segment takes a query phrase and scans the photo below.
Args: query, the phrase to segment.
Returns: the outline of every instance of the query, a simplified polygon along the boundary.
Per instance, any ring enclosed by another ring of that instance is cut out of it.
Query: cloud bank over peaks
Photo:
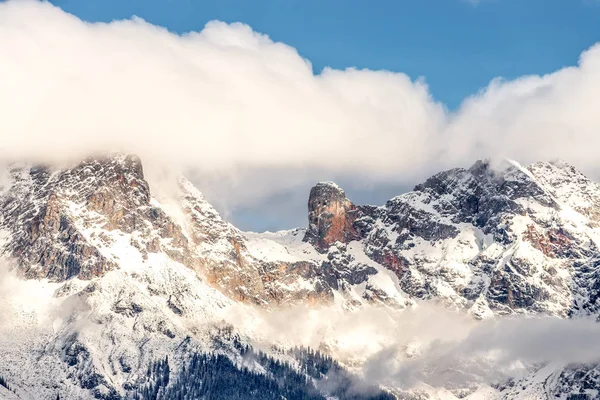
[[[334,170],[365,169],[378,174],[389,174],[390,162],[397,167],[408,167],[407,156],[427,157],[428,147],[406,149],[388,144],[399,144],[398,137],[416,144],[420,136],[437,135],[444,118],[443,108],[431,100],[425,83],[412,81],[406,75],[384,72],[326,69],[314,77],[309,62],[298,55],[295,49],[254,32],[246,25],[211,22],[201,31],[179,36],[138,19],[102,24],[85,23],[49,4],[25,1],[2,4],[0,12],[3,61],[0,74],[14,78],[2,82],[2,105],[7,117],[1,124],[5,135],[11,135],[11,152],[47,156],[50,149],[69,154],[109,147],[131,148],[147,156],[180,161],[183,165],[202,170],[232,171],[249,167],[314,167]]]
[[[241,23],[209,22],[202,31],[178,35],[137,18],[109,23],[86,23],[46,2],[22,0],[0,3],[0,79],[0,130],[3,144],[0,157],[46,159],[62,161],[98,151],[116,150],[137,152],[146,163],[153,160],[186,171],[197,178],[210,198],[218,197],[227,209],[260,202],[273,195],[322,179],[346,179],[356,186],[411,183],[441,169],[469,164],[481,157],[507,156],[525,162],[541,159],[565,158],[587,171],[595,171],[599,166],[595,152],[600,124],[597,108],[600,89],[600,45],[583,52],[578,66],[565,68],[547,76],[528,76],[511,81],[493,80],[487,88],[465,100],[458,110],[450,112],[432,97],[425,82],[397,72],[326,68],[315,76],[309,61],[301,57],[293,47],[279,43]]]

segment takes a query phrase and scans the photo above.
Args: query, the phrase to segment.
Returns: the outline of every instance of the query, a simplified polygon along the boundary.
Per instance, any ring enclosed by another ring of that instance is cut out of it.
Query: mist
[[[532,316],[512,316],[476,321],[465,312],[444,308],[432,302],[420,302],[415,306],[402,311],[366,304],[351,313],[334,306],[311,308],[300,306],[268,311],[233,309],[227,317],[234,325],[257,340],[256,346],[268,348],[274,343],[286,346],[304,346],[322,350],[341,362],[370,384],[381,384],[392,388],[409,389],[421,384],[448,388],[469,386],[473,384],[493,384],[517,377],[550,363],[565,365],[572,364],[590,364],[600,362],[600,324],[593,319],[586,318],[565,320],[556,317]]]
[[[397,344],[381,350],[364,364],[364,374],[367,379],[396,387],[411,387],[420,382],[439,387],[463,387],[475,383],[494,384],[510,378],[518,377],[525,372],[534,370],[551,363],[560,365],[579,364],[592,364],[600,362],[600,325],[594,319],[582,319],[568,320],[552,317],[509,317],[488,321],[483,321],[471,326],[466,335],[458,340],[442,337],[424,344],[413,357],[406,358],[404,348]]]

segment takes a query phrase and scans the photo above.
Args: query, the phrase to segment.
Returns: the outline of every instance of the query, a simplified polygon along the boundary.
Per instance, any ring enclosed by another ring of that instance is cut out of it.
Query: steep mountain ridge
[[[402,291],[417,299],[441,299],[457,306],[469,308],[478,317],[511,313],[543,313],[566,316],[583,309],[598,310],[593,288],[596,283],[598,246],[597,216],[599,187],[572,167],[562,163],[537,163],[528,168],[513,163],[502,170],[494,170],[487,162],[478,162],[468,169],[454,169],[433,176],[410,192],[392,199],[382,207],[356,206],[346,199],[346,209],[352,210],[352,232],[359,234],[364,252],[369,258],[395,273]],[[349,217],[324,210],[325,217],[313,217],[305,239],[323,252],[322,243],[329,241],[333,227],[348,224]],[[357,239],[335,233],[336,241],[349,243]],[[312,232],[322,232],[322,240]],[[570,182],[570,187],[565,189],[564,182]]]
[[[191,183],[182,178],[177,182],[178,192],[170,205],[155,197],[144,175],[141,160],[134,156],[118,155],[87,159],[71,168],[12,166],[0,188],[0,226],[4,258],[20,278],[10,277],[11,285],[39,295],[32,305],[19,291],[3,310],[7,320],[0,346],[0,376],[11,377],[15,395],[23,399],[95,397],[116,400],[144,383],[147,367],[168,355],[173,373],[177,373],[191,353],[217,352],[245,365],[235,341],[253,344],[253,334],[245,331],[224,335],[223,330],[236,329],[234,315],[256,320],[260,309],[270,312],[295,305],[325,306],[351,313],[369,306],[392,310],[411,308],[423,301],[440,303],[447,307],[467,310],[478,320],[510,314],[553,315],[561,317],[598,316],[600,291],[599,233],[600,187],[574,168],[562,162],[536,163],[526,168],[514,162],[496,168],[483,160],[466,169],[459,168],[437,174],[382,206],[355,206],[338,186],[330,182],[317,184],[308,195],[308,229],[264,234],[242,232],[224,220]],[[596,377],[597,367],[535,369],[517,385],[468,391],[470,399],[489,398],[544,398],[541,393],[563,393],[578,385],[577,372]],[[431,398],[452,399],[463,392],[431,389],[422,393],[398,390],[400,397],[427,395]],[[537,383],[544,372],[557,378],[541,388]],[[261,365],[249,363],[248,367],[268,374]],[[597,381],[591,380],[580,388],[588,391]],[[324,347],[335,353],[336,342]]]
[[[331,294],[324,289],[300,290],[305,279],[316,279],[306,271],[307,265],[303,262],[282,265],[259,262],[248,253],[242,233],[225,221],[193,186],[183,178],[178,182],[180,192],[177,205],[183,212],[184,220],[180,221],[152,197],[139,158],[132,156],[116,155],[111,157],[91,158],[72,168],[62,169],[43,167],[16,166],[10,169],[10,176],[0,196],[0,227],[6,242],[2,249],[4,255],[13,259],[21,273],[28,278],[46,278],[59,283],[73,278],[88,279],[101,276],[127,262],[128,254],[141,255],[143,261],[147,260],[149,254],[165,254],[172,260],[183,264],[196,271],[225,293],[237,299],[259,304],[280,303]],[[299,295],[280,290],[277,284],[285,280],[289,284],[298,286]],[[115,246],[124,253],[121,257]]]

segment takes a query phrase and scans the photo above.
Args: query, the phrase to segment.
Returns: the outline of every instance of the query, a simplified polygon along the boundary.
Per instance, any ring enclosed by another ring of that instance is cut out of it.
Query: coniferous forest
[[[291,356],[298,362],[294,367],[288,363],[268,356],[264,353],[254,351],[251,347],[238,344],[238,349],[246,363],[261,367],[263,372],[237,365],[228,357],[220,354],[193,354],[181,370],[173,375],[167,358],[156,362],[148,368],[146,383],[132,393],[132,398],[136,400],[199,400],[203,399],[218,400],[250,399],[265,400],[324,400],[332,397],[342,400],[391,400],[395,398],[373,386],[366,385],[344,369],[330,357],[318,351],[306,348],[296,348],[286,351],[286,355]]]

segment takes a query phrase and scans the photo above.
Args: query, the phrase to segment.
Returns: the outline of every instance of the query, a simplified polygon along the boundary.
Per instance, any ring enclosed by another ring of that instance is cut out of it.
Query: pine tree
[[[6,380],[1,376],[0,377],[0,386],[2,386],[9,390],[11,390]]]

